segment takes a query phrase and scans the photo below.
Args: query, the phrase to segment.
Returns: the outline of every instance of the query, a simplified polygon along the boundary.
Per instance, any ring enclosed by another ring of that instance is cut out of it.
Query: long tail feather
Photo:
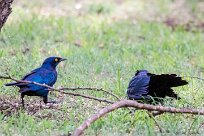
[[[155,80],[153,81],[161,84],[164,83],[168,85],[169,87],[173,87],[182,86],[187,84],[189,83],[185,80],[184,80],[180,77],[175,74],[164,74],[160,75],[156,75],[151,77],[151,80]]]
[[[16,82],[13,82],[5,84],[5,86],[13,86],[19,84]]]

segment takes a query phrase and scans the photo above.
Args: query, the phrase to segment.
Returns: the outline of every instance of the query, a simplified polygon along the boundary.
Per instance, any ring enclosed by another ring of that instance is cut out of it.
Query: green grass
[[[52,14],[48,16],[36,13],[35,7],[40,7],[41,3],[35,4],[23,2],[27,5],[23,8],[30,8],[28,13],[24,11],[21,4],[15,3],[13,8],[13,12],[10,16],[8,21],[0,35],[0,74],[8,73],[17,78],[21,78],[24,74],[41,65],[42,61],[49,56],[59,56],[67,58],[67,62],[61,64],[58,68],[59,75],[58,80],[55,86],[76,87],[96,87],[111,90],[122,98],[126,97],[126,89],[131,78],[137,69],[146,69],[153,73],[176,73],[180,75],[203,77],[204,59],[204,50],[203,41],[204,33],[199,29],[195,29],[193,32],[187,31],[181,26],[172,31],[172,29],[161,22],[151,21],[147,21],[143,19],[136,20],[131,17],[128,19],[121,19],[120,15],[114,19],[115,15],[118,15],[118,10],[132,5],[133,1],[128,1],[119,6],[113,1],[108,4],[104,3],[87,3],[86,7],[81,9],[82,15],[60,15]],[[0,116],[0,135],[53,135],[66,134],[72,131],[88,117],[102,107],[107,105],[78,97],[64,96],[63,103],[58,104],[55,108],[41,108],[34,111],[29,106],[26,111],[18,109],[17,110],[11,109],[1,111]],[[87,135],[159,135],[182,135],[194,133],[202,134],[204,132],[203,127],[200,127],[204,120],[203,116],[198,116],[175,114],[164,114],[155,118],[165,133],[160,134],[154,121],[143,111],[136,112],[135,115],[130,115],[128,109],[121,109],[111,113],[93,124],[86,132]],[[175,88],[176,91],[183,99],[171,101],[166,99],[165,106],[197,108],[202,108],[204,95],[203,90],[203,82],[195,79],[186,78],[191,82],[187,86]],[[16,88],[2,86],[9,80],[0,80],[1,92],[0,90],[1,101],[12,101],[20,104],[19,95]],[[26,97],[26,103],[32,105],[39,104],[41,99],[36,97]],[[99,92],[84,92],[83,93],[105,98],[112,99],[112,97]],[[60,99],[59,93],[51,93],[49,97],[52,99]],[[172,1],[164,2],[159,1],[159,5],[167,6]],[[164,11],[165,7],[158,10]],[[8,112],[12,113],[8,116]],[[65,3],[70,2],[61,1]],[[70,1],[71,5],[74,3]]]

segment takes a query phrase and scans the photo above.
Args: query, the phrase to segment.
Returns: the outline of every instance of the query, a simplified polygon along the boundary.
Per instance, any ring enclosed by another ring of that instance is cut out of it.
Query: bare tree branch
[[[120,100],[120,98],[116,95],[112,93],[109,91],[107,91],[101,88],[96,88],[92,87],[94,88],[88,87],[77,87],[73,88],[61,87],[63,88],[59,88],[59,90],[73,90],[71,91],[78,90],[90,90],[97,91],[101,91],[113,96],[114,97],[118,100]]]
[[[61,93],[75,96],[80,96],[81,97],[90,99],[95,100],[101,102],[103,102],[112,104],[115,102],[112,101],[100,98],[98,98],[91,96],[81,94],[75,93],[65,92],[61,92]]]
[[[93,115],[82,123],[78,128],[74,131],[73,136],[78,136],[82,134],[83,134],[84,130],[90,126],[93,123],[97,120],[102,117],[108,113],[120,108],[125,107],[133,107],[138,109],[152,111],[156,111],[172,113],[182,113],[191,114],[200,115],[204,115],[204,110],[192,109],[184,109],[186,108],[181,109],[170,107],[157,106],[146,104],[139,103],[135,101],[129,100],[122,100],[117,102],[116,102],[113,104],[100,110],[100,111]]]
[[[22,83],[34,84],[37,85],[45,87],[53,91],[57,91],[61,93],[70,95],[74,96],[78,96],[89,99],[95,100],[100,102],[111,103],[111,104],[115,102],[108,100],[100,98],[98,98],[91,96],[86,95],[77,93],[65,92],[61,90],[77,90],[79,88],[82,90],[83,89],[82,87],[73,88],[62,88],[58,89],[47,85],[46,84],[42,84],[35,82],[23,80],[18,80],[16,79],[11,77],[10,75],[6,76],[1,76],[0,74],[0,79],[10,79],[17,82]],[[98,88],[91,88],[93,90]],[[86,87],[87,88],[83,88],[85,89],[90,89]],[[100,90],[99,88],[98,90]],[[108,92],[107,90],[106,92]],[[111,92],[110,94],[112,94]]]
[[[53,87],[49,86],[45,84],[41,84],[36,82],[23,80],[20,80],[13,78],[9,75],[7,76],[0,76],[0,79],[10,79],[17,82],[22,83],[33,84],[45,87],[51,90],[54,90],[61,91]]]

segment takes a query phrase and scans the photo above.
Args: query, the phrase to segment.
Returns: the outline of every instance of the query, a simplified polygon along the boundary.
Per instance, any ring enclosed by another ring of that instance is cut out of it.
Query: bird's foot
[[[49,103],[56,104],[60,103],[60,101],[52,100],[46,102]]]
[[[61,102],[60,101],[52,100],[49,101],[48,100],[45,106],[48,107],[55,107],[59,105],[57,104]]]

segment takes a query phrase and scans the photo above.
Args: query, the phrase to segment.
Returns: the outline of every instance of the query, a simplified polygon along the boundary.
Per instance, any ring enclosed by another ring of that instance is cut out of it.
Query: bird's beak
[[[68,59],[65,58],[61,58],[60,61],[64,61]]]

